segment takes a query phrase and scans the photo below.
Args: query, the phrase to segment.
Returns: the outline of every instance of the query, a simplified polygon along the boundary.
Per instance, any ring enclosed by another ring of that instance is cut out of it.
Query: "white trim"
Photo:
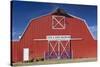
[[[70,40],[82,40],[84,38],[70,38]],[[48,39],[34,39],[32,40],[39,41],[43,41],[45,40],[50,41]],[[61,41],[59,40],[53,40],[56,41]],[[63,39],[63,41],[64,41],[64,40]]]
[[[71,35],[47,35],[46,38],[47,40],[52,41],[57,41],[55,40],[59,41],[63,41],[70,40],[71,39]]]
[[[56,43],[53,44],[51,43],[52,41],[48,41],[48,45],[50,46],[48,48],[51,48],[51,50],[50,50],[51,52],[49,53],[49,58],[53,52],[54,52],[57,58],[57,59],[60,59],[65,51],[67,57],[68,56],[69,57],[69,54],[66,52],[67,50],[66,50],[67,48],[66,47],[68,47],[68,45],[71,45],[69,44],[70,40],[66,41],[66,44],[63,44],[61,41],[55,41]],[[57,46],[57,51],[58,51],[58,53],[55,52],[55,48]],[[60,49],[60,47],[64,49],[62,51]],[[59,44],[57,45],[57,44]],[[66,45],[64,46],[64,45]],[[60,53],[60,52],[62,52]],[[53,45],[54,45],[54,46]]]
[[[85,20],[81,18],[74,15],[68,13],[68,15],[73,16],[71,17],[81,20]]]
[[[66,44],[66,47],[63,46],[62,42],[60,42],[61,46],[62,46],[63,50],[61,53],[61,57],[64,51],[69,58],[68,52],[67,54],[66,49],[66,48],[68,45],[70,41],[69,40]]]
[[[20,34],[21,38],[17,40],[11,40],[14,41],[20,41],[22,38],[24,34],[32,20],[38,19],[38,18],[52,14],[55,10],[56,11],[56,9],[53,11],[44,15],[38,16],[40,17],[33,18],[30,20],[29,21],[29,22],[26,26],[24,30],[24,32],[22,32],[21,36]],[[88,25],[84,19],[80,18],[69,13],[66,13],[69,15],[73,17],[74,18],[84,21],[84,22],[86,25],[94,40],[97,40],[93,35],[88,26]],[[34,39],[37,40],[47,40],[45,39]],[[60,28],[59,27],[59,29],[60,29]]]
[[[91,35],[94,40],[97,40],[91,31],[87,23],[86,24],[86,20],[84,20],[84,22],[86,26],[87,27],[89,32],[90,32]]]
[[[65,17],[63,16],[59,16],[53,15],[52,18],[52,29],[65,29]],[[61,27],[62,28],[58,28],[55,26],[59,24]],[[63,25],[60,23],[63,19],[64,21],[64,25]],[[57,17],[61,17],[60,21],[57,20]],[[54,19],[56,21],[56,25],[54,25]]]
[[[82,40],[84,38],[71,38],[71,40]]]
[[[55,50],[56,45],[57,47],[58,42],[55,43],[55,46],[52,46],[51,42],[53,41],[49,42],[51,41],[48,41],[50,46],[51,46],[52,50],[52,53],[51,51],[49,55],[50,57],[53,52],[54,52],[56,56],[58,56]]]
[[[82,23],[85,23],[86,27],[87,27],[89,32],[90,32],[91,35],[94,40],[98,40],[93,36],[93,34],[90,30],[88,24],[87,25],[86,20],[79,17],[75,16],[71,14],[68,14],[74,18],[78,19],[84,22]]]
[[[58,57],[56,58],[60,59],[61,58],[60,53],[61,50],[60,49],[61,45],[60,47],[60,41],[58,41],[58,49],[57,47],[58,51]]]
[[[29,59],[29,48],[23,48],[23,61],[28,61]]]
[[[44,15],[39,16],[35,18],[30,19],[24,30],[20,36],[21,36],[21,38],[16,40],[20,41],[21,40],[25,32],[30,24],[32,20],[35,20],[44,16],[50,15],[56,11],[57,9],[56,7],[53,11],[48,13]],[[66,13],[70,15],[72,14]],[[13,33],[13,32],[12,31],[12,33]]]
[[[35,20],[44,16],[50,15],[51,14],[55,11],[56,11],[56,9],[53,11],[48,13],[44,15],[39,16],[35,18],[30,19],[24,30],[20,36],[22,37],[19,39],[18,40],[19,42],[21,38],[22,39],[23,36],[25,32],[31,23],[32,20]]]

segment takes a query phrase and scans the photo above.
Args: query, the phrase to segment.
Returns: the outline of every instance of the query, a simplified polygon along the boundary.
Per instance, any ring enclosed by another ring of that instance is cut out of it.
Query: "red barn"
[[[93,39],[93,37],[90,32],[88,28],[88,26],[85,21],[85,20],[79,18],[69,14],[65,12],[61,9],[56,9],[56,10],[46,15],[41,16],[37,18],[32,19],[29,24],[27,28],[25,30],[22,36],[21,36],[19,41],[11,41],[12,43],[12,61],[13,63],[18,62],[26,61],[35,59],[39,58],[48,59],[60,59],[67,58],[65,59],[84,58],[96,58],[97,54],[96,49],[97,49],[96,40]]]

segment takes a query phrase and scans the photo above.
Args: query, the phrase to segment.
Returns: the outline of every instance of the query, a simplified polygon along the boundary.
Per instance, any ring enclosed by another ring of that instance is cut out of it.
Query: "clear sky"
[[[87,24],[88,24],[89,28],[92,33],[95,39],[96,38],[97,40],[97,7],[95,6],[83,5],[79,5],[65,4],[49,3],[33,2],[17,1],[13,1],[12,4],[12,8],[11,6],[12,10],[12,36],[13,40],[18,40],[19,38],[19,36],[21,36],[27,26],[27,25],[31,19],[38,17],[45,14],[49,13],[53,11],[58,7],[63,9],[67,12],[71,14],[86,20]]]

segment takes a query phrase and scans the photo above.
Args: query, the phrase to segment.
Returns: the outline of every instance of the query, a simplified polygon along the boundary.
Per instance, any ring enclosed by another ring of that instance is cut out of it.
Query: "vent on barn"
[[[66,13],[63,9],[59,8],[57,8],[55,12],[52,13],[52,29],[65,29],[66,27],[65,21],[65,17],[72,17],[70,15]]]

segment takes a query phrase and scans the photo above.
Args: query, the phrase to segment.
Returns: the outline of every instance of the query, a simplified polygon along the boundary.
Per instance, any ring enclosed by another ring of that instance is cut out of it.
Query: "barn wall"
[[[52,15],[46,15],[48,16],[43,16],[39,18],[35,19],[31,21],[28,27],[25,31],[22,37],[18,43],[13,42],[12,45],[13,45],[12,50],[13,48],[13,61],[17,62],[19,61],[23,61],[23,48],[29,48],[30,54],[30,60],[34,58],[43,57],[44,53],[44,52],[48,52],[48,42],[46,41],[36,41],[33,39],[45,39],[47,35],[72,35],[72,37],[81,38],[84,40],[76,41],[71,41],[73,53],[73,58],[83,58],[92,57],[96,57],[96,42],[91,35],[87,27],[83,21],[79,19],[74,18],[70,18],[66,17],[65,20],[66,24],[66,28],[64,29],[59,30],[55,29],[52,29]]]

